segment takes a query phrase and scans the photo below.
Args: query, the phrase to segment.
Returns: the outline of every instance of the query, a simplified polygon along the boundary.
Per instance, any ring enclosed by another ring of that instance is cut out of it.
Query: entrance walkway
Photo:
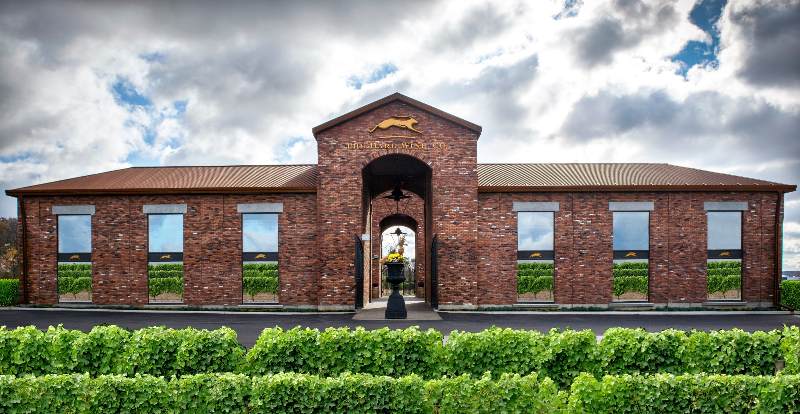
[[[438,313],[434,312],[430,306],[421,298],[410,296],[404,297],[408,316],[407,320],[411,321],[418,320],[427,320],[432,321],[441,319]],[[387,304],[387,298],[383,298],[373,301],[360,310],[353,316],[352,320],[385,320],[384,316]]]

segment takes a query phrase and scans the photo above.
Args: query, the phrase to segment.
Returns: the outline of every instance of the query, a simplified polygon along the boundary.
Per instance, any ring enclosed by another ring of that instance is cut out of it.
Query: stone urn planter
[[[387,269],[387,282],[390,283],[392,291],[388,299],[385,314],[385,319],[407,319],[407,313],[403,296],[399,293],[400,283],[405,281],[404,271],[405,263],[401,262],[392,262],[386,263]]]

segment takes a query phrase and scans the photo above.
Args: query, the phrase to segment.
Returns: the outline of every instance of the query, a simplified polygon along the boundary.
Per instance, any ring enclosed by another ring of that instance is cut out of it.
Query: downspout
[[[778,197],[776,209],[775,238],[775,261],[774,265],[775,271],[775,277],[774,281],[775,287],[775,305],[777,309],[781,309],[781,297],[782,265],[782,258],[783,254],[782,249],[782,235],[783,213],[783,202],[784,194],[781,192],[777,192]]]
[[[21,236],[18,245],[20,246],[19,253],[21,256],[21,269],[20,282],[22,293],[21,303],[28,303],[28,269],[27,234],[27,223],[25,209],[24,196],[19,195],[18,201],[19,205],[18,210],[18,224],[21,228]]]

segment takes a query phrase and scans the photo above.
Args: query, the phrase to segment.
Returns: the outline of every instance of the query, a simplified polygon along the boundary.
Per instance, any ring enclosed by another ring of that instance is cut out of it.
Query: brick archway
[[[426,271],[429,267],[427,249],[430,244],[430,236],[427,230],[430,226],[429,210],[430,198],[431,169],[427,164],[417,158],[406,154],[395,153],[381,156],[372,160],[363,167],[364,201],[364,233],[371,235],[366,252],[365,268],[364,295],[365,303],[380,297],[380,275],[381,235],[386,228],[393,225],[403,225],[412,229],[415,233],[415,275],[416,281],[415,294],[419,297],[426,297]],[[389,197],[398,187],[406,197],[398,202]]]

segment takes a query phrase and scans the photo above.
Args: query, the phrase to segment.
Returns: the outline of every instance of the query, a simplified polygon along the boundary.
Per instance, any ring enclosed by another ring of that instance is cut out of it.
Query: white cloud
[[[400,14],[377,2],[285,2],[189,5],[140,2],[123,4],[83,3],[2,3],[0,12],[0,168],[0,186],[9,188],[138,164],[300,163],[317,160],[311,127],[348,110],[397,90],[484,126],[479,146],[480,162],[639,161],[666,162],[791,183],[800,182],[800,156],[796,136],[800,115],[800,95],[796,93],[797,0],[763,1],[731,1],[720,19],[719,68],[693,67],[684,78],[671,58],[690,40],[704,40],[709,36],[687,19],[694,0],[648,2],[617,0],[584,2],[567,14],[562,0],[534,2],[409,2]],[[122,79],[153,104],[145,107],[127,105],[115,98],[112,86]],[[347,80],[369,73],[387,63],[398,69],[389,76],[355,89]],[[786,264],[800,269],[800,234],[786,234]],[[791,194],[786,203],[787,223],[800,223],[799,197]],[[2,197],[0,214],[15,214],[14,199]],[[774,63],[762,66],[759,57]]]

